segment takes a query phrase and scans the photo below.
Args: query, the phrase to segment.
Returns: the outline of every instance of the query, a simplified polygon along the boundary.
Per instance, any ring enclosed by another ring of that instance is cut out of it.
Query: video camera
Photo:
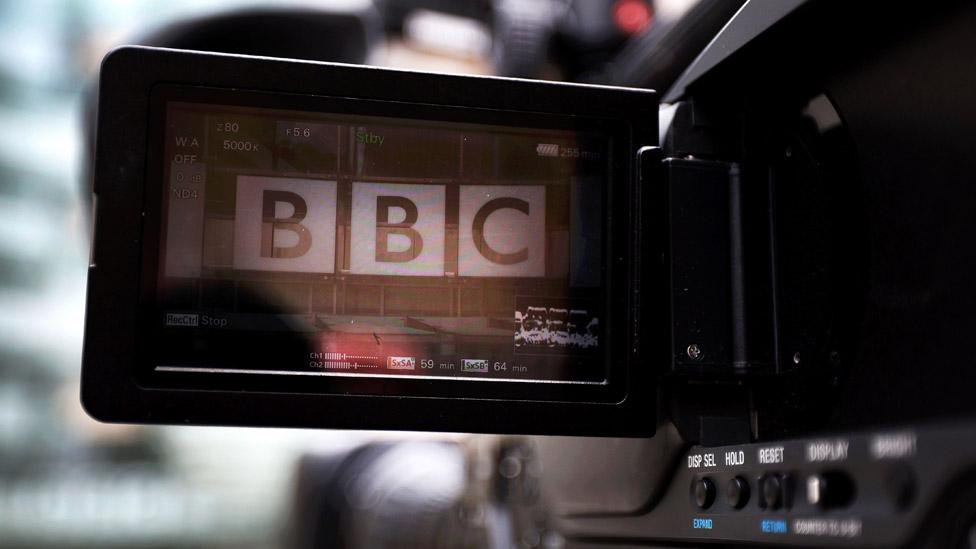
[[[514,529],[529,534],[551,528],[579,545],[714,543],[766,545],[957,547],[974,540],[974,372],[965,345],[976,326],[972,226],[974,151],[971,72],[959,68],[959,52],[971,50],[976,10],[951,2],[909,20],[892,11],[822,2],[748,2],[664,96],[642,89],[425,74],[332,64],[130,47],[109,54],[100,73],[93,240],[81,398],[96,419],[127,422],[587,435],[595,438],[506,438],[492,452],[497,474],[478,480],[508,506]]]

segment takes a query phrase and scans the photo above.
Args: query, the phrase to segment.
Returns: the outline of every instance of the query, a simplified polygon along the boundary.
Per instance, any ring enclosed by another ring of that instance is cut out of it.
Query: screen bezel
[[[653,434],[655,390],[649,364],[641,364],[635,342],[640,311],[635,310],[639,279],[648,275],[639,271],[638,186],[635,182],[634,152],[642,145],[656,142],[654,92],[487,78],[433,75],[315,63],[129,47],[114,51],[103,63],[95,176],[96,232],[91,265],[82,393],[86,409],[95,417],[109,421],[334,427],[568,434]],[[148,298],[153,301],[156,270],[164,182],[161,155],[166,101],[206,102],[207,96],[220,103],[276,108],[285,100],[289,110],[363,109],[365,115],[441,119],[529,127],[574,129],[596,125],[609,130],[618,146],[613,148],[611,181],[619,188],[608,190],[605,252],[609,322],[606,328],[610,366],[606,385],[561,385],[504,382],[490,383],[427,379],[325,378],[309,384],[309,379],[255,375],[146,374],[144,339]],[[354,413],[359,404],[379,413],[367,417]],[[282,79],[303,84],[290,90],[280,89]]]
[[[587,117],[562,117],[537,113],[521,113],[492,109],[459,109],[455,107],[279,93],[273,94],[241,90],[160,84],[153,88],[150,99],[149,128],[143,238],[145,242],[140,290],[140,314],[138,378],[145,387],[173,387],[246,391],[294,391],[298,376],[264,374],[220,373],[156,371],[149,336],[158,328],[161,311],[155,305],[161,255],[165,249],[165,197],[168,189],[162,157],[165,143],[168,106],[172,103],[290,111],[295,118],[307,113],[389,118],[399,123],[433,121],[508,127],[517,130],[564,130],[605,134],[608,140],[604,192],[604,222],[602,228],[602,306],[608,321],[602,328],[606,343],[602,345],[599,359],[606,374],[602,384],[568,384],[526,380],[478,379],[467,378],[450,380],[403,376],[394,378],[363,375],[359,377],[311,376],[300,381],[301,391],[325,394],[352,394],[552,401],[619,402],[625,395],[626,356],[613,350],[625,348],[625,331],[611,329],[627,322],[627,272],[610,264],[610,257],[626,253],[627,242],[612,237],[610,219],[625,218],[627,205],[634,199],[627,164],[630,127],[621,121]],[[614,140],[625,140],[627,145],[614,147]]]

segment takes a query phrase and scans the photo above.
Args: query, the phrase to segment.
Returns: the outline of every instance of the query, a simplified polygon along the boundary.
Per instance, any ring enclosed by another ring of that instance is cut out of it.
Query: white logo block
[[[236,208],[234,226],[234,269],[250,270],[328,273],[334,272],[335,254],[337,183],[333,181],[253,176],[238,176],[237,181]]]
[[[540,185],[532,186],[474,186],[462,185],[460,189],[459,234],[459,251],[458,268],[460,276],[501,277],[544,277],[546,268],[545,255],[546,234],[545,227],[545,187]]]
[[[443,276],[445,249],[445,213],[446,193],[444,185],[391,184],[385,183],[358,183],[353,183],[352,196],[350,268],[353,274],[411,276]]]

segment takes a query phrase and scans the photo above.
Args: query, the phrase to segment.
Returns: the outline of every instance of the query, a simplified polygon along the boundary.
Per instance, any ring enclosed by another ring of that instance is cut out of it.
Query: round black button
[[[694,481],[692,485],[692,498],[695,505],[700,509],[707,509],[713,504],[716,494],[716,490],[714,482],[708,476]]]
[[[768,474],[760,478],[760,502],[762,507],[774,510],[780,508],[783,502],[783,493],[782,482],[779,476],[774,474]]]
[[[895,463],[890,466],[887,471],[885,477],[885,485],[888,497],[896,509],[900,511],[906,510],[912,505],[916,492],[916,483],[914,475],[910,466],[905,463]]]
[[[855,492],[854,482],[849,475],[840,471],[830,471],[812,475],[807,478],[806,487],[807,502],[825,509],[847,506],[853,500]]]
[[[735,509],[741,509],[747,504],[750,494],[750,488],[748,483],[742,476],[736,476],[728,482],[726,495],[728,504]]]

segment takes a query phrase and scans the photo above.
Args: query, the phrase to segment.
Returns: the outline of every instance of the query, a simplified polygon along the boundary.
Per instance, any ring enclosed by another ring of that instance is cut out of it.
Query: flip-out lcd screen
[[[610,139],[598,130],[535,128],[436,120],[303,111],[166,100],[161,158],[162,184],[158,256],[155,261],[152,328],[146,349],[154,372],[196,373],[200,375],[257,374],[288,376],[387,377],[568,384],[604,384],[608,382],[605,212],[610,164]]]

